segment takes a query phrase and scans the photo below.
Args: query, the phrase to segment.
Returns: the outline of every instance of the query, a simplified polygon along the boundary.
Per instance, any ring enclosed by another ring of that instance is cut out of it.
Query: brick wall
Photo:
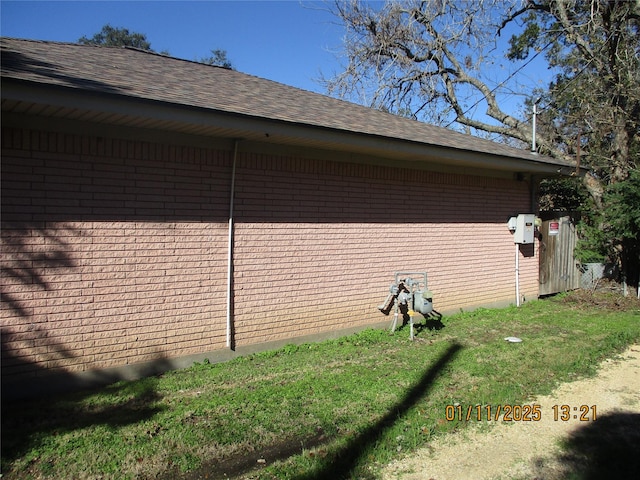
[[[225,344],[224,317],[230,153],[127,141],[4,129],[2,159],[2,288],[3,298],[2,323],[3,376],[22,372],[34,375],[56,370],[77,371],[141,362],[223,348]]]
[[[232,153],[228,151],[5,128],[2,137],[2,348],[3,376],[36,375],[54,371],[76,372],[224,349],[226,332],[226,285],[227,221]],[[443,311],[514,300],[514,245],[505,220],[511,215],[529,210],[528,186],[524,182],[320,160],[239,153],[236,179],[234,274],[234,339],[237,347],[384,321],[376,307],[384,300],[395,271],[427,271],[437,310]],[[521,256],[521,291],[529,297],[537,295],[537,252],[531,250],[529,257]]]
[[[375,307],[383,302],[396,271],[427,271],[429,287],[434,293],[435,308],[441,312],[490,304],[515,302],[515,245],[506,225],[507,218],[517,213],[529,211],[529,191],[526,182],[326,161],[311,161],[300,158],[274,158],[258,155],[245,155],[239,165],[236,187],[236,298],[236,337],[239,342],[260,342],[386,320]],[[520,291],[529,299],[537,297],[537,250],[525,247],[520,255]]]

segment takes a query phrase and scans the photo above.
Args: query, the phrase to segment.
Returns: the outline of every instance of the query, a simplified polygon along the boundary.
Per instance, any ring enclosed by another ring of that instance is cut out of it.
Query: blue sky
[[[338,61],[332,52],[341,48],[342,30],[322,2],[306,0],[272,1],[85,1],[22,1],[1,1],[1,36],[58,41],[76,42],[82,36],[92,37],[106,24],[145,34],[153,50],[168,51],[172,56],[193,60],[209,56],[212,49],[225,49],[234,68],[242,72],[324,94],[324,89],[317,81],[321,72],[329,76],[337,70]]]

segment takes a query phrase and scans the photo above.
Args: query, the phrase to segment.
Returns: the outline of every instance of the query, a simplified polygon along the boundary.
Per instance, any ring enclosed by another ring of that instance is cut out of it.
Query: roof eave
[[[81,118],[91,112],[109,116],[121,125],[141,126],[162,124],[163,128],[185,133],[196,132],[201,135],[218,136],[294,146],[298,145],[324,149],[345,151],[361,155],[368,155],[410,162],[444,164],[451,166],[478,168],[550,176],[575,174],[575,167],[567,164],[550,162],[548,157],[541,157],[533,153],[522,152],[532,158],[527,159],[434,145],[427,142],[418,142],[362,133],[270,119],[254,116],[144,99],[118,94],[111,94],[6,78],[2,78],[2,99],[59,109],[54,116],[60,116]]]

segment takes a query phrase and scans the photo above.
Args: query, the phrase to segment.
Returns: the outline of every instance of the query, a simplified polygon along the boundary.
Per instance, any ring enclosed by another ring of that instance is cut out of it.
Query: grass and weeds
[[[418,327],[415,341],[409,341],[407,327],[391,336],[387,330],[371,330],[325,342],[290,346],[217,364],[203,362],[190,368],[134,382],[123,382],[95,391],[2,406],[2,478],[115,478],[120,479],[171,478],[230,478],[237,476],[265,479],[377,478],[377,466],[428,443],[435,436],[466,427],[468,421],[446,421],[445,406],[524,404],[535,396],[549,393],[559,383],[594,374],[599,361],[614,356],[631,343],[640,341],[640,310],[638,301],[609,294],[577,293],[527,303],[519,308],[483,309],[442,318],[444,328]],[[511,336],[522,338],[522,343],[508,343],[503,338]]]

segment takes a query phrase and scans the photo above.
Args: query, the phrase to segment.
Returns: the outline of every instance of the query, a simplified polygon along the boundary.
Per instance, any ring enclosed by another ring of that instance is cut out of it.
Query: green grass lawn
[[[612,295],[582,293],[529,302],[519,308],[485,309],[443,317],[444,328],[434,329],[418,326],[415,340],[410,342],[407,327],[391,336],[387,330],[368,330],[336,340],[287,347],[217,364],[205,363],[135,382],[121,382],[98,391],[84,392],[39,401],[2,405],[2,478],[115,478],[228,478],[242,474],[263,479],[377,478],[377,466],[427,443],[435,436],[465,427],[469,422],[445,419],[446,405],[509,405],[526,403],[536,395],[548,394],[556,384],[593,374],[599,361],[617,354],[629,344],[640,341],[640,303]],[[522,343],[505,342],[507,336],[521,337]]]

